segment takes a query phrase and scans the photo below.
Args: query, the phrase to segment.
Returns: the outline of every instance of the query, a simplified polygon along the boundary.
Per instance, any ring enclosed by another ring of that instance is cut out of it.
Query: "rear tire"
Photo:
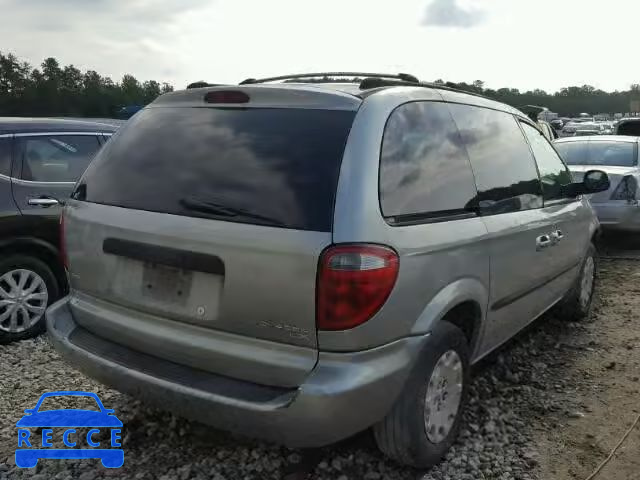
[[[0,344],[6,344],[36,336],[45,330],[44,310],[40,313],[34,313],[34,308],[40,309],[49,305],[57,300],[60,294],[60,287],[56,278],[49,266],[38,258],[25,255],[12,255],[0,261],[0,322]],[[26,299],[31,295],[31,299],[23,302],[25,309],[19,309],[34,316],[30,319],[26,319],[23,313],[19,313],[15,324],[11,324],[11,315],[10,310],[14,300],[21,301],[20,296],[15,295],[23,291]],[[13,288],[7,280],[19,283],[22,272],[26,272],[26,284],[20,289]],[[39,281],[43,284],[29,294],[29,287]],[[7,278],[13,272],[12,279]]]
[[[421,468],[428,468],[438,463],[454,443],[459,431],[468,388],[469,350],[466,337],[460,329],[444,320],[435,327],[408,379],[403,391],[390,412],[382,421],[373,428],[375,439],[380,450],[387,456],[401,464]]]
[[[590,244],[584,259],[583,259],[578,277],[574,285],[559,305],[558,312],[560,316],[568,321],[579,321],[585,319],[589,315],[595,290],[597,274],[597,260],[596,249],[594,245]]]

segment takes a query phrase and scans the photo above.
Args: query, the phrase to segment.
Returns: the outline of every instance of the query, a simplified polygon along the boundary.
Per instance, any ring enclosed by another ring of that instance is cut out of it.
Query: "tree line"
[[[13,54],[0,52],[0,116],[65,116],[117,118],[123,107],[134,105],[147,105],[159,95],[174,90],[171,85],[153,80],[141,82],[131,75],[124,75],[119,83],[92,70],[83,72],[72,65],[61,66],[55,58],[46,58],[38,68],[34,68],[28,63],[20,60]]]
[[[628,90],[622,91],[607,92],[589,85],[565,87],[554,93],[548,93],[542,89],[537,89],[521,92],[517,89],[511,88],[490,89],[484,87],[484,82],[477,80],[470,84],[447,82],[440,79],[433,82],[442,85],[484,95],[517,108],[527,105],[536,105],[546,107],[562,116],[576,116],[581,113],[589,113],[593,114],[604,113],[625,113],[630,111],[631,101],[640,101],[640,84],[632,84]]]
[[[118,117],[123,107],[148,104],[159,95],[173,90],[173,86],[153,80],[140,82],[132,75],[126,74],[119,83],[92,70],[83,72],[72,65],[61,66],[55,58],[46,58],[39,67],[35,68],[10,53],[6,54],[0,53],[0,116],[67,116],[90,117]],[[640,84],[632,84],[629,90],[623,91],[606,92],[589,85],[566,87],[552,94],[539,89],[522,92],[514,88],[503,88],[495,89],[485,88],[484,82],[477,80],[471,83],[455,83],[438,79],[434,83],[486,96],[518,108],[527,105],[544,106],[562,115],[573,116],[583,112],[596,113],[623,113],[629,111],[632,100],[640,101]],[[345,81],[324,77],[314,81]]]
[[[640,101],[640,84],[632,84],[629,90],[623,91],[606,92],[589,85],[565,87],[554,93],[548,93],[540,88],[523,92],[515,88],[503,88],[495,89],[485,88],[483,81],[477,80],[471,83],[462,82],[458,83],[438,79],[431,83],[486,96],[517,108],[521,108],[528,105],[542,106],[563,116],[576,116],[582,113],[596,114],[601,113],[625,113],[630,111],[632,101]],[[305,81],[316,82],[345,82],[344,78],[319,77],[314,79],[305,79]],[[347,79],[350,81],[361,81],[362,78]],[[294,78],[291,82],[297,82]]]

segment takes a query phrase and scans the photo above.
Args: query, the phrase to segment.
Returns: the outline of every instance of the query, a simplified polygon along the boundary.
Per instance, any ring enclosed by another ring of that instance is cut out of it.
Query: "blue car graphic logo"
[[[41,396],[34,408],[25,410],[26,415],[17,422],[18,432],[18,447],[15,452],[15,462],[18,467],[23,468],[35,467],[39,459],[100,459],[105,468],[120,468],[124,462],[124,452],[120,444],[122,422],[113,414],[114,410],[105,408],[96,393],[77,391],[47,392]],[[50,397],[93,397],[100,411],[80,409],[59,409],[40,411],[43,401]],[[54,429],[63,431],[58,433],[66,448],[53,448],[53,439]],[[109,442],[97,439],[102,429],[109,429]],[[75,428],[90,428],[83,438],[77,438],[81,435]],[[85,439],[90,448],[73,448]],[[38,428],[42,429],[39,435],[35,435],[29,428]],[[110,448],[106,448],[102,443],[108,443]]]

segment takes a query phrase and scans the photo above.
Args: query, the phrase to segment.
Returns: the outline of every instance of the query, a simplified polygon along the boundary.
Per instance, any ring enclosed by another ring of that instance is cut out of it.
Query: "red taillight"
[[[399,265],[397,253],[388,247],[369,245],[346,245],[331,247],[324,251],[320,258],[317,285],[317,329],[322,330],[346,330],[357,326],[367,321],[383,306],[390,294],[396,281]]]
[[[68,269],[68,260],[66,252],[65,239],[64,213],[60,214],[59,227],[59,239],[60,243],[59,248],[61,260],[65,268]]]
[[[204,98],[206,103],[227,104],[241,104],[248,103],[250,99],[249,95],[241,91],[230,90],[228,91],[212,91],[207,93]]]

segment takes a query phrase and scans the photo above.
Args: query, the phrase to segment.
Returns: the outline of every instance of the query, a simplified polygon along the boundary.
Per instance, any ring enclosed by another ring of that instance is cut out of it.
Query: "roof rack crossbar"
[[[374,73],[352,72],[320,72],[316,73],[311,73],[284,75],[280,76],[257,79],[250,78],[240,82],[240,85],[249,84],[273,82],[274,81],[298,79],[325,77],[341,77],[364,78],[378,78],[397,79],[411,83],[417,83],[419,82],[418,78],[410,74],[403,73],[393,74]]]

